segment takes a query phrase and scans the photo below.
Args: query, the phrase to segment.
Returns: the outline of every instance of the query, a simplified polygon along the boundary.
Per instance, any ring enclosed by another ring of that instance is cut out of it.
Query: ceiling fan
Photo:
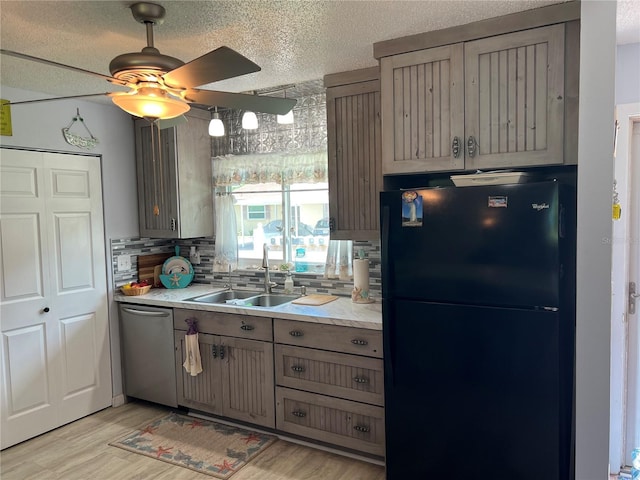
[[[154,47],[153,26],[161,24],[165,16],[165,7],[151,3],[141,2],[130,6],[134,19],[146,25],[147,45],[141,52],[120,54],[109,63],[110,76],[13,51],[0,49],[2,54],[100,77],[113,84],[128,87],[129,92],[110,92],[14,102],[8,102],[12,105],[64,99],[108,95],[118,107],[135,116],[151,119],[168,119],[177,117],[189,111],[191,103],[206,108],[215,106],[281,115],[288,113],[296,103],[295,99],[216,91],[194,88],[203,85],[259,71],[260,67],[242,55],[227,47],[223,46],[187,63],[173,57],[162,54]]]

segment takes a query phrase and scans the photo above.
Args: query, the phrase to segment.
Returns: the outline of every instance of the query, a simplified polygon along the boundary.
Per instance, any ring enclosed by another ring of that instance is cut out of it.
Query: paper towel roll
[[[356,303],[371,303],[372,301],[369,296],[369,259],[355,259],[353,265],[354,287],[352,294],[352,301]]]

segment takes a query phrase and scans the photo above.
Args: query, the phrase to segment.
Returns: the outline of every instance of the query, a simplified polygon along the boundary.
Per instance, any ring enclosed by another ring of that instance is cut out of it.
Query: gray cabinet
[[[548,26],[384,57],[380,61],[381,69],[383,152],[383,170],[385,174],[515,167],[571,163],[572,157],[565,155],[566,143],[573,139],[578,123],[568,123],[576,117],[565,102],[565,86],[574,95],[573,72],[564,72],[575,63],[565,61],[565,44],[574,45],[577,31],[573,26],[566,30],[573,36],[565,42],[565,23]]]
[[[330,228],[331,239],[374,240],[379,238],[379,193],[382,189],[382,172],[380,116],[380,91],[379,68],[373,68],[328,75],[323,78],[326,88],[329,194]]]
[[[276,425],[278,430],[378,456],[384,456],[384,393],[382,351],[382,332],[357,328],[275,319],[274,324],[276,379]]]
[[[213,208],[211,154],[211,144],[208,132],[209,113],[193,109],[186,115],[187,121],[176,126],[160,130],[159,137],[156,128],[152,131],[150,123],[144,119],[135,120],[135,129],[140,233],[141,237],[162,238],[188,238],[213,236]]]
[[[179,405],[202,411],[271,428],[275,427],[272,330],[271,319],[237,315],[176,309],[174,313],[175,343],[175,367],[177,375],[177,392]],[[199,345],[202,362],[203,372],[194,377],[184,370],[186,322],[186,318],[196,318],[199,331]]]

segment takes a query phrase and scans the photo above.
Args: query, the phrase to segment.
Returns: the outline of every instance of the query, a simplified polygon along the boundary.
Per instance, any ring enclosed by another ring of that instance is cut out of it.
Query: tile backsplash
[[[137,279],[138,256],[160,253],[174,254],[176,245],[180,247],[180,253],[188,259],[190,247],[195,246],[200,254],[201,263],[193,266],[195,273],[193,283],[208,284],[219,288],[228,283],[228,273],[213,272],[213,262],[215,243],[213,238],[202,238],[185,240],[137,238],[133,239],[111,239],[112,267],[115,288]],[[305,285],[308,293],[325,293],[343,296],[350,296],[353,285],[353,280],[326,279],[323,274],[293,273],[295,286]],[[379,242],[361,241],[353,241],[354,251],[364,250],[366,258],[370,259],[370,293],[373,298],[381,298],[381,281],[380,246]],[[240,269],[231,273],[231,280],[233,288],[262,288],[264,276],[263,270]],[[118,259],[119,255],[129,255],[131,260],[131,269],[123,271],[118,271]],[[274,271],[271,274],[271,280],[282,285],[285,279],[285,273]]]

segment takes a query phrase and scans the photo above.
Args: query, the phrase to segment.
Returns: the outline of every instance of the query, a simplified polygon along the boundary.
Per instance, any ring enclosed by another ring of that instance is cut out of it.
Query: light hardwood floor
[[[0,454],[0,477],[5,480],[209,480],[215,478],[107,445],[112,441],[168,410],[161,407],[135,402],[116,408],[109,408],[40,436],[4,450]],[[268,448],[233,476],[230,480],[385,480],[384,467],[280,440]]]

